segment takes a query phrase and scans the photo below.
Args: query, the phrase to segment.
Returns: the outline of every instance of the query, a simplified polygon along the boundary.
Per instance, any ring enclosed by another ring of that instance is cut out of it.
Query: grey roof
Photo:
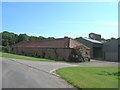
[[[97,43],[102,44],[102,42],[95,40],[88,38],[84,37],[86,38],[82,38],[93,43]]]

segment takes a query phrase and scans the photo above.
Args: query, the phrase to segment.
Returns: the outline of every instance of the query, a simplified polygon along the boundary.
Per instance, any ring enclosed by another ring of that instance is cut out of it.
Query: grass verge
[[[37,61],[41,61],[54,62],[58,61],[59,62],[66,62],[62,60],[48,59],[42,58],[38,58],[26,56],[13,54],[8,53],[0,52],[0,56],[3,57],[8,58],[12,58],[24,60],[28,60]]]
[[[56,71],[61,77],[74,86],[80,89],[80,88],[84,88],[82,89],[87,88],[118,88],[118,80],[120,80],[120,76],[119,78],[120,73],[118,73],[118,67],[69,67],[67,68],[63,68],[59,69]]]

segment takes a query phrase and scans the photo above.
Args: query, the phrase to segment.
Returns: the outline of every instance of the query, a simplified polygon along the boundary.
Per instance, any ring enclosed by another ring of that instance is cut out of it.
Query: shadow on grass
[[[109,76],[118,76],[119,81],[120,79],[120,72],[114,72],[110,73],[112,72],[102,71],[101,73],[97,73],[98,75]]]
[[[106,71],[102,71],[101,73],[97,73],[98,75],[102,75],[106,76],[110,75],[115,76],[120,76],[120,72],[115,72],[111,73]]]

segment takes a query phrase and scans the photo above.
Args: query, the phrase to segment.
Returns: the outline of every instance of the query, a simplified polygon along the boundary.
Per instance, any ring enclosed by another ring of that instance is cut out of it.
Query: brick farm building
[[[13,45],[11,49],[12,53],[17,54],[28,56],[38,57],[43,58],[58,59],[62,59],[68,61],[79,61],[90,60],[90,48],[88,48],[88,47],[73,39],[66,37],[64,38],[62,38],[50,40],[46,40],[32,41],[21,42],[14,45]]]

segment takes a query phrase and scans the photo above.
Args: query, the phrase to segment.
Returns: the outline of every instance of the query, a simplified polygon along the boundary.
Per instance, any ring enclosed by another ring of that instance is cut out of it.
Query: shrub
[[[0,51],[10,53],[10,46],[2,46],[2,50],[1,48],[0,46]]]

